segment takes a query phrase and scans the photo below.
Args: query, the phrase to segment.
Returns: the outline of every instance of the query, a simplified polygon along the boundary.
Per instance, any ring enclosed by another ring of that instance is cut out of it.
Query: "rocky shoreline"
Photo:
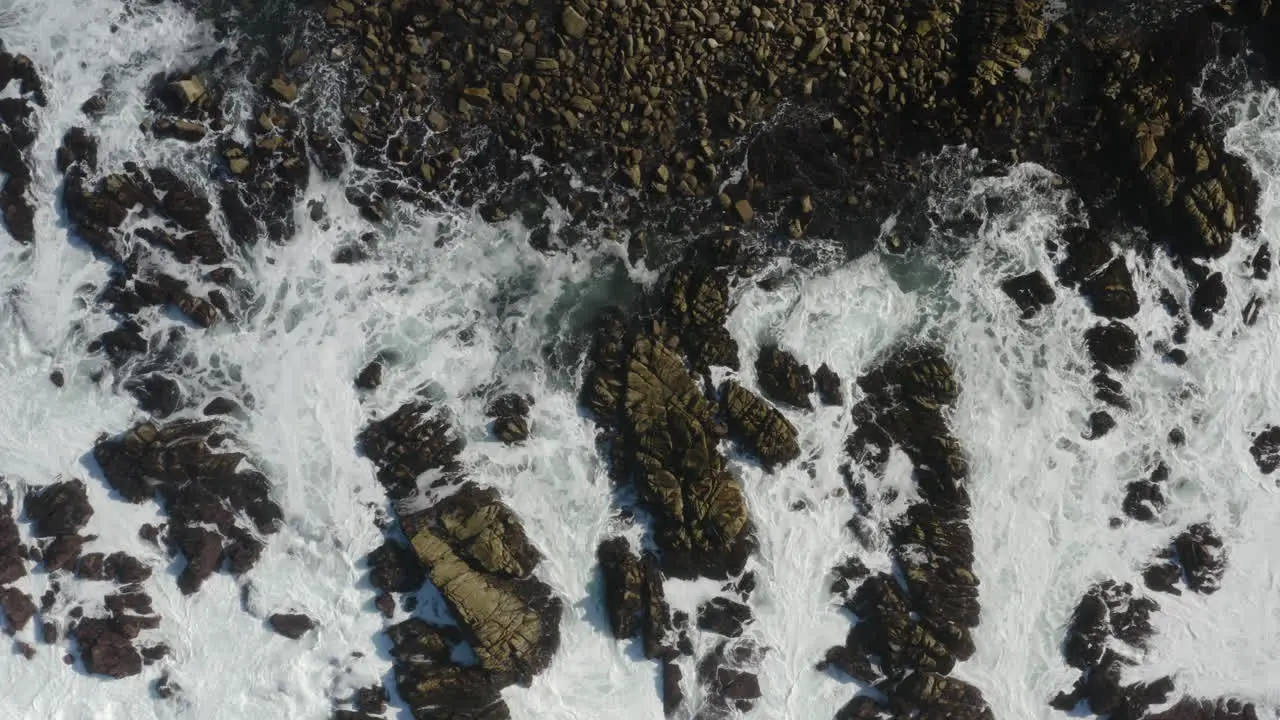
[[[1223,274],[1207,265],[1258,229],[1258,184],[1197,99],[1210,64],[1256,56],[1266,74],[1280,68],[1280,10],[1260,0],[1187,3],[1136,22],[1143,8],[1051,15],[1038,0],[813,3],[800,0],[571,0],[336,0],[296,10],[312,34],[253,63],[219,57],[153,79],[142,133],[209,151],[209,184],[162,166],[100,167],[93,127],[111,105],[109,90],[84,102],[84,124],[65,133],[55,159],[68,231],[113,268],[94,298],[118,324],[86,344],[148,417],[91,449],[107,484],[127,503],[159,502],[169,523],[138,532],[183,565],[175,583],[187,595],[215,573],[249,574],[284,519],[269,478],[236,445],[234,421],[247,398],[193,396],[182,381],[183,335],[241,321],[255,298],[243,252],[258,242],[289,243],[296,231],[296,206],[312,177],[350,180],[346,197],[374,227],[391,222],[397,204],[473,209],[489,223],[519,218],[541,251],[604,240],[624,243],[629,261],[662,268],[662,279],[634,305],[604,311],[595,326],[580,403],[596,423],[620,516],[639,524],[644,543],[611,535],[596,549],[609,628],[619,641],[639,636],[644,656],[657,662],[665,714],[686,713],[689,683],[699,686],[699,719],[750,711],[762,695],[760,666],[771,649],[751,639],[756,522],[721,442],[773,473],[803,456],[798,430],[784,413],[855,402],[849,459],[879,473],[894,446],[911,457],[919,499],[889,531],[895,572],[871,574],[854,555],[838,563],[834,590],[856,624],[817,664],[860,688],[836,718],[993,718],[980,688],[950,675],[972,652],[981,610],[968,517],[968,466],[946,410],[960,392],[944,354],[934,346],[904,347],[846,389],[836,367],[811,368],[773,343],[748,360],[726,327],[736,289],[772,256],[796,253],[811,238],[842,236],[849,255],[867,251],[884,219],[919,202],[931,159],[947,145],[976,146],[990,175],[1026,160],[1050,167],[1085,201],[1084,221],[1053,242],[1058,282],[1038,273],[996,280],[1026,320],[1074,288],[1100,319],[1080,340],[1098,403],[1081,438],[1101,439],[1132,411],[1123,384],[1140,356],[1133,264],[1165,251],[1195,287],[1186,307],[1166,291],[1161,305],[1177,321],[1161,357],[1181,366],[1189,333],[1209,330],[1228,302]],[[387,626],[395,683],[336,700],[335,719],[379,718],[393,696],[420,718],[508,718],[503,688],[529,684],[555,660],[565,605],[537,570],[544,557],[498,492],[468,478],[458,429],[439,406],[417,397],[370,423],[356,440],[386,492],[385,543],[367,557],[374,608],[390,621],[429,582],[453,615],[445,624],[413,616]],[[138,674],[169,652],[142,635],[162,623],[142,585],[153,569],[127,553],[98,551],[81,532],[92,512],[80,480],[56,480],[26,494],[22,507],[38,545],[22,546],[10,496],[0,518],[0,606],[14,632],[38,621],[45,642],[74,638],[85,671],[119,678]],[[1105,646],[1110,639],[1140,650],[1160,605],[1125,583],[1106,581],[1087,589],[1067,631],[1065,662],[1082,673],[1075,688],[1045,702],[1062,711],[1156,720],[1257,717],[1253,704],[1185,698],[1162,712],[1175,683],[1121,684],[1122,668],[1135,661]],[[16,84],[18,96],[0,100],[0,213],[14,242],[35,242],[31,150],[45,88],[31,59],[0,50],[0,88]],[[1179,529],[1140,575],[1151,592],[1215,592],[1231,553],[1209,523]],[[64,611],[57,590],[37,601],[10,585],[31,568],[114,585],[98,618],[70,608],[65,628],[50,618]],[[485,412],[495,438],[510,445],[530,438],[530,398],[495,391]],[[1125,486],[1120,512],[1135,522],[1154,522],[1166,505],[1167,465]],[[885,250],[906,254],[933,241],[935,219],[918,212],[882,236]],[[667,578],[724,583],[692,616],[667,604]],[[1251,455],[1263,474],[1280,467],[1280,436],[1268,425],[1255,436]],[[282,611],[264,619],[274,632],[296,641],[317,627],[309,616]],[[866,490],[849,476],[854,538],[868,538]],[[251,74],[247,116],[231,116],[234,72]],[[344,75],[340,98],[327,98],[310,81],[322,66]],[[376,235],[337,252],[333,264],[358,263],[375,250]],[[375,358],[354,380],[360,390],[375,391],[389,359]],[[719,371],[740,369],[752,361],[761,395]],[[1253,278],[1268,278],[1271,252],[1264,246],[1250,261]],[[1135,229],[1145,236],[1130,254],[1117,239]],[[693,647],[693,630],[717,637],[709,649]],[[1257,294],[1244,305],[1248,325],[1263,307]],[[177,309],[191,325],[164,322],[165,308]],[[162,698],[180,691],[162,676],[155,690]],[[320,110],[327,102],[341,106],[336,124]],[[696,677],[682,677],[681,658],[693,658]]]

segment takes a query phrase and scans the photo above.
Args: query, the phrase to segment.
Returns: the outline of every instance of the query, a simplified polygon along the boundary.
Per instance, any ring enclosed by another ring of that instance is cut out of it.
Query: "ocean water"
[[[353,266],[330,262],[334,249],[372,229],[344,199],[344,183],[313,179],[298,206],[299,234],[286,245],[260,244],[233,261],[257,293],[257,309],[239,324],[186,331],[183,350],[197,362],[180,381],[196,409],[215,394],[234,395],[250,409],[234,426],[240,444],[271,479],[287,520],[256,568],[241,580],[217,574],[193,597],[180,595],[170,561],[136,535],[141,523],[163,521],[155,505],[130,505],[112,496],[86,455],[98,434],[119,432],[142,416],[84,345],[114,323],[92,301],[110,269],[70,235],[59,211],[54,151],[67,128],[86,123],[77,108],[111,77],[110,112],[90,129],[100,138],[100,167],[163,163],[202,185],[205,148],[147,138],[139,130],[148,79],[235,43],[178,5],[91,0],[0,0],[0,34],[11,51],[30,54],[45,79],[49,103],[34,116],[41,133],[33,151],[37,241],[29,248],[0,237],[0,473],[16,491],[71,476],[86,479],[95,509],[90,550],[126,550],[162,569],[146,584],[163,624],[145,639],[169,644],[174,654],[137,677],[111,681],[63,664],[67,646],[39,644],[31,626],[16,636],[37,646],[35,659],[0,653],[0,717],[60,720],[281,718],[321,720],[354,688],[388,679],[390,661],[361,558],[382,541],[374,521],[385,502],[370,465],[354,447],[358,431],[424,389],[449,409],[469,443],[464,456],[473,479],[501,490],[547,558],[537,572],[565,601],[561,649],[545,674],[505,695],[515,717],[560,720],[661,717],[658,670],[633,643],[613,641],[600,605],[593,550],[605,536],[639,533],[618,519],[592,425],[576,408],[583,326],[594,309],[655,281],[654,270],[626,267],[620,246],[551,256],[535,252],[518,224],[489,225],[466,213],[405,212],[387,229],[373,259]],[[995,280],[1031,270],[1053,274],[1046,243],[1077,217],[1069,188],[1043,168],[1024,164],[1004,178],[958,178],[937,201],[972,206],[984,220],[980,229],[944,249],[905,258],[876,254],[791,275],[778,288],[738,287],[730,328],[743,353],[740,380],[754,389],[753,359],[760,344],[777,341],[813,367],[825,361],[849,383],[898,343],[924,336],[945,344],[963,389],[952,422],[972,461],[973,529],[983,612],[975,656],[955,672],[982,689],[998,718],[1052,718],[1048,699],[1075,679],[1058,652],[1064,627],[1079,596],[1098,579],[1134,581],[1153,553],[1190,522],[1209,521],[1225,538],[1230,562],[1218,594],[1158,595],[1157,634],[1130,674],[1134,680],[1172,674],[1181,692],[1254,700],[1267,717],[1280,707],[1280,577],[1272,549],[1280,543],[1280,493],[1249,457],[1250,433],[1280,419],[1280,336],[1270,303],[1250,328],[1239,313],[1252,294],[1271,299],[1275,281],[1252,281],[1244,265],[1257,243],[1280,238],[1280,96],[1247,88],[1222,108],[1231,148],[1249,159],[1263,187],[1263,231],[1214,263],[1231,289],[1227,307],[1210,330],[1192,329],[1185,367],[1164,363],[1152,347],[1173,331],[1156,298],[1164,286],[1185,302],[1191,288],[1165,260],[1132,264],[1140,294],[1143,358],[1121,379],[1134,407],[1104,439],[1084,440],[1088,413],[1096,408],[1082,333],[1096,321],[1079,295],[1059,287],[1059,300],[1031,321],[1022,320]],[[761,536],[748,638],[766,649],[759,671],[763,694],[749,718],[829,718],[859,687],[813,669],[827,647],[842,641],[850,623],[828,592],[831,566],[856,552],[875,570],[889,565],[883,537],[864,548],[844,525],[855,510],[842,492],[843,441],[852,428],[847,407],[785,412],[799,430],[803,458],[773,474],[734,458]],[[509,448],[486,437],[481,388],[495,381],[534,397],[529,442]],[[1112,527],[1127,482],[1148,473],[1158,459],[1171,467],[1171,501],[1156,523]],[[911,496],[908,462],[895,454],[884,478],[865,477],[874,497],[893,487],[899,498],[875,505],[873,519],[882,523],[904,509]],[[109,586],[69,581],[50,617],[62,622],[77,604],[91,615]],[[274,635],[263,618],[290,609],[314,616],[320,628],[297,642]],[[359,393],[351,380],[377,353],[390,350],[398,356],[377,392]],[[667,591],[675,609],[692,610],[719,589],[715,583],[671,581]],[[150,685],[163,672],[183,689],[174,699],[156,699]],[[38,571],[17,584],[37,598],[50,579]],[[686,718],[701,704],[700,691],[687,682]],[[1189,442],[1175,449],[1165,439],[1172,427],[1184,428]],[[308,219],[311,200],[325,202],[326,225]],[[60,390],[47,379],[56,368],[67,376]],[[183,325],[156,312],[157,327]],[[700,651],[716,643],[693,632]]]

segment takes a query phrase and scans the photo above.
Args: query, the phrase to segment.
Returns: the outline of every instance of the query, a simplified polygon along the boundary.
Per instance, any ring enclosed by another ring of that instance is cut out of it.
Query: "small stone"
[[[754,211],[749,201],[745,199],[736,201],[733,206],[736,214],[743,224],[750,223],[754,217]]]

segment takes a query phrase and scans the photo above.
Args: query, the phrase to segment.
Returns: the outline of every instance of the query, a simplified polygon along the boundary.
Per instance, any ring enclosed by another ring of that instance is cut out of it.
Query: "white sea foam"
[[[632,642],[614,642],[600,606],[593,552],[601,538],[630,530],[615,519],[609,483],[593,443],[595,428],[576,408],[577,373],[552,369],[545,358],[571,335],[570,326],[629,282],[613,250],[575,258],[534,253],[517,225],[492,227],[465,216],[414,216],[391,230],[374,260],[350,267],[329,262],[333,249],[370,229],[344,200],[342,184],[314,180],[299,206],[299,234],[288,246],[261,245],[247,253],[242,269],[264,300],[263,309],[239,325],[189,333],[186,347],[203,369],[183,381],[197,397],[218,388],[253,403],[236,434],[274,484],[288,523],[244,581],[216,575],[192,598],[178,593],[171,568],[145,583],[164,622],[149,638],[171,645],[174,655],[136,678],[108,681],[62,665],[66,647],[38,644],[30,627],[17,637],[37,645],[36,659],[0,658],[0,716],[16,718],[324,718],[334,697],[386,677],[390,664],[360,558],[381,541],[372,519],[383,495],[354,442],[359,429],[429,385],[466,435],[472,478],[501,490],[547,558],[537,572],[565,601],[562,647],[548,672],[506,695],[516,718],[657,718],[661,712],[657,669]],[[1277,318],[1266,308],[1255,327],[1243,327],[1239,312],[1253,291],[1270,296],[1274,283],[1251,281],[1240,265],[1253,249],[1245,242],[1213,265],[1226,273],[1231,299],[1212,331],[1192,331],[1185,368],[1162,363],[1151,346],[1172,330],[1156,300],[1160,283],[1185,300],[1190,289],[1164,261],[1138,272],[1144,357],[1122,380],[1134,406],[1105,439],[1083,440],[1086,415],[1095,408],[1082,335],[1096,319],[1070,290],[1036,319],[1022,322],[995,280],[1053,264],[1044,246],[1070,213],[1069,195],[1045,170],[1025,165],[1008,178],[983,179],[951,190],[987,217],[981,230],[942,260],[915,265],[875,255],[767,290],[741,287],[729,328],[741,345],[742,383],[755,388],[753,362],[760,343],[777,342],[813,366],[825,361],[848,382],[875,365],[893,344],[925,336],[945,343],[964,389],[953,413],[955,432],[972,457],[973,527],[984,611],[975,656],[956,672],[981,687],[999,718],[1053,718],[1047,700],[1074,679],[1058,653],[1064,626],[1078,597],[1092,582],[1107,578],[1133,581],[1149,556],[1187,523],[1208,519],[1225,537],[1231,560],[1219,594],[1159,597],[1158,634],[1134,679],[1174,673],[1180,691],[1209,696],[1228,694],[1278,707],[1280,612],[1275,547],[1280,496],[1248,456],[1249,433],[1280,418]],[[122,6],[110,0],[11,0],[0,8],[8,48],[33,56],[49,89],[34,154],[37,242],[29,249],[0,238],[0,407],[0,472],[18,489],[72,476],[86,478],[95,508],[93,549],[130,551],[164,568],[167,560],[136,536],[141,523],[161,521],[157,508],[113,499],[84,459],[98,433],[122,431],[137,415],[131,400],[94,381],[84,344],[112,323],[88,302],[109,268],[70,238],[57,209],[53,150],[107,73],[116,78],[108,117],[95,127],[106,169],[130,160],[170,163],[194,180],[205,170],[181,143],[152,141],[137,131],[147,80],[216,49],[210,30],[173,4]],[[850,624],[828,594],[830,568],[847,554],[860,553],[872,568],[888,567],[884,547],[860,548],[844,524],[854,512],[838,473],[851,423],[847,409],[820,408],[813,412],[784,410],[800,430],[803,458],[773,475],[733,455],[761,536],[749,639],[769,648],[761,667],[762,696],[752,718],[829,718],[858,688],[813,669],[827,647],[842,642]],[[1264,186],[1264,239],[1280,240],[1280,102],[1269,92],[1241,110],[1230,145],[1251,159]],[[487,438],[479,387],[496,380],[535,397],[530,442],[508,448]],[[1109,529],[1127,482],[1149,471],[1158,457],[1171,465],[1172,501],[1158,523]],[[295,643],[271,634],[261,618],[289,608],[315,616],[320,630]],[[360,367],[383,349],[399,354],[380,390],[363,396],[351,384]],[[99,583],[65,583],[57,620],[79,603],[92,613],[106,589]],[[692,613],[719,584],[670,582],[672,606]],[[866,478],[875,498],[881,483],[909,491],[907,463],[896,454],[885,479]],[[147,684],[165,670],[182,688],[179,700],[155,700]],[[306,218],[310,199],[324,199],[329,214],[327,230]],[[690,710],[700,703],[692,662],[684,661]],[[1187,429],[1188,445],[1172,449],[1164,439],[1174,425]],[[37,597],[49,577],[39,572],[18,583]],[[987,216],[982,195],[1000,194],[1007,209]],[[46,379],[55,367],[67,375],[61,391]],[[902,508],[903,499],[877,510],[881,520]],[[716,640],[693,632],[700,651]]]

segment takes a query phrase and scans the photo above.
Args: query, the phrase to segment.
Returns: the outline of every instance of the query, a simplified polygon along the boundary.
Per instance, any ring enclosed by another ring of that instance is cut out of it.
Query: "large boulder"
[[[521,581],[502,575],[489,573],[471,566],[447,539],[432,529],[424,527],[413,535],[412,542],[415,552],[428,570],[429,577],[469,635],[480,666],[484,670],[525,684],[547,666],[558,646],[561,603],[550,595],[550,589],[538,581]]]
[[[815,388],[814,378],[807,365],[798,361],[793,354],[773,344],[768,344],[761,348],[755,366],[759,385],[763,394],[770,399],[803,409],[812,409],[813,405],[810,398]]]
[[[639,559],[631,549],[627,539],[616,537],[601,542],[597,549],[597,560],[601,568],[605,609],[614,635],[618,639],[631,638],[635,633],[643,602],[642,593],[642,571]]]
[[[797,430],[785,416],[774,407],[734,381],[727,381],[721,391],[723,410],[728,422],[730,435],[748,452],[758,458],[767,469],[772,470],[797,458],[800,454]]]
[[[465,442],[455,434],[447,418],[426,402],[411,402],[402,406],[389,416],[370,424],[360,433],[359,442],[364,452],[378,467],[378,478],[392,498],[405,498],[418,490],[418,477],[429,471],[439,471],[434,486],[441,486],[459,482],[462,467],[458,458]]]
[[[95,512],[88,499],[87,489],[83,481],[75,479],[51,484],[28,493],[24,508],[27,516],[33,523],[34,536],[42,538],[76,534],[86,525]]]

